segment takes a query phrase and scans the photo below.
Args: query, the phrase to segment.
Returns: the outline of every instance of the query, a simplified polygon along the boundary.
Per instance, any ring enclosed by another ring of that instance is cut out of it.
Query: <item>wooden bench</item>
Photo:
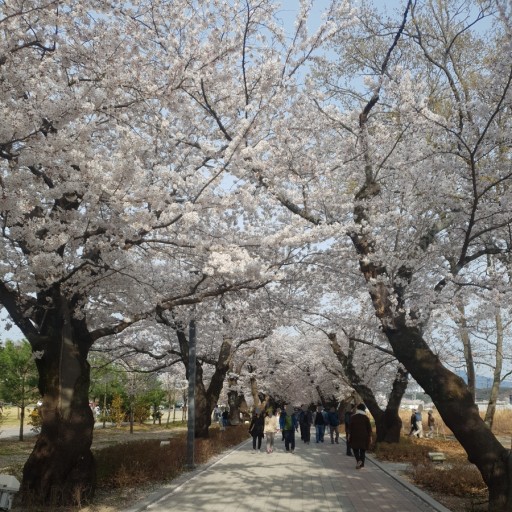
[[[442,452],[429,452],[428,455],[430,459],[433,463],[441,463],[445,461],[446,459],[446,455]]]

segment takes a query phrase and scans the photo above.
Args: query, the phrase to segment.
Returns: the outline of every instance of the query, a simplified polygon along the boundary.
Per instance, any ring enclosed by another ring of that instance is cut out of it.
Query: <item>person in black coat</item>
[[[349,436],[350,424],[350,420],[352,415],[355,411],[355,404],[351,404],[345,411],[344,416],[344,420],[346,439],[346,455],[348,456],[352,456],[352,452],[351,449],[349,441],[348,443]]]
[[[366,413],[366,406],[361,403],[356,408],[356,412],[352,416],[350,421],[349,442],[357,462],[356,469],[361,469],[365,463],[365,455],[370,446],[372,438],[372,429],[370,421]]]
[[[264,434],[264,418],[260,411],[256,410],[253,416],[249,427],[249,431],[253,438],[253,449],[255,452],[257,448],[261,452],[261,447],[262,441]]]

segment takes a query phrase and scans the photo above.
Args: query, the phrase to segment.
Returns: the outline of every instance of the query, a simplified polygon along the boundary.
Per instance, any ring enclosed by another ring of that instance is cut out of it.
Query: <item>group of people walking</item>
[[[297,410],[288,405],[284,410],[268,408],[265,412],[256,409],[250,424],[249,430],[253,438],[253,450],[261,450],[263,437],[266,438],[266,453],[273,453],[277,433],[281,431],[286,451],[294,454],[295,446],[295,433],[300,431],[301,439],[305,444],[309,444],[311,440],[311,429],[314,425],[316,443],[324,443],[326,429],[329,428],[331,444],[339,443],[340,429],[340,417],[337,410],[333,406],[328,411],[319,405],[314,412],[303,405]],[[344,413],[343,419],[346,435],[346,455],[356,457],[356,470],[365,467],[366,453],[372,443],[372,428],[364,403],[349,405]],[[414,410],[411,417],[411,430],[409,435],[423,436],[421,412]],[[434,432],[435,421],[431,410],[428,414],[428,431],[427,436],[433,436]]]
[[[281,431],[282,433],[286,451],[294,454],[295,446],[295,432],[297,432],[299,427],[298,419],[292,407],[288,406],[284,411],[278,409],[275,415],[272,408],[268,408],[264,415],[260,410],[256,410],[252,418],[249,429],[253,439],[253,450],[261,451],[261,446],[264,435],[266,439],[266,452],[271,454],[274,450],[275,437],[277,432]]]
[[[229,412],[227,408],[225,406],[222,410],[217,403],[213,411],[213,419],[214,421],[219,423],[220,429],[223,432],[228,425],[229,423]]]
[[[424,434],[423,427],[423,421],[421,411],[416,409],[412,411],[410,422],[410,429],[409,436],[415,436],[419,438],[426,437],[433,437],[436,425],[434,416],[432,411],[428,411],[427,418],[427,422],[428,430],[426,434]]]
[[[340,418],[336,409],[332,407],[327,411],[319,405],[314,413],[303,405],[299,410],[295,410],[289,405],[284,410],[268,408],[265,412],[256,408],[248,429],[253,439],[252,448],[256,451],[261,451],[263,438],[266,438],[266,453],[274,452],[276,435],[280,430],[284,442],[286,452],[295,453],[295,433],[300,431],[301,439],[305,444],[309,444],[311,440],[311,427],[314,426],[316,443],[324,443],[326,427],[329,429],[331,444],[339,444],[340,428]],[[345,427],[347,438],[347,455],[355,456],[357,470],[365,466],[365,455],[371,443],[372,435],[372,430],[369,418],[366,414],[366,408],[364,404],[360,404],[356,407],[353,406],[346,411],[344,418]]]
[[[323,443],[324,441],[325,431],[328,426],[329,428],[331,444],[339,444],[339,428],[340,422],[338,413],[334,407],[331,407],[329,411],[327,411],[322,407],[318,405],[314,418],[314,422],[316,437],[316,443]]]

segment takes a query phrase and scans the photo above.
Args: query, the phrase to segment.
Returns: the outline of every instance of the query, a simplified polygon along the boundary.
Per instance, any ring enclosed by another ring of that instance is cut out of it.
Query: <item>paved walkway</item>
[[[355,459],[345,455],[345,443],[340,440],[340,444],[325,443],[305,445],[299,438],[294,454],[284,452],[284,443],[279,438],[276,442],[276,451],[271,454],[252,451],[252,439],[205,467],[199,467],[181,477],[140,503],[123,512],[167,512],[171,510],[182,512],[313,512],[318,510],[324,512],[449,512],[449,510],[400,478],[395,472],[397,465],[379,463],[372,457],[368,457],[365,468],[355,470]]]

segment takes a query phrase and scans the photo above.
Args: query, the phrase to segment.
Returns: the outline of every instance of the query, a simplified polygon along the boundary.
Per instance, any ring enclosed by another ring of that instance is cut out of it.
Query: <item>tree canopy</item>
[[[510,284],[511,213],[510,118],[512,71],[512,14],[505,0],[404,1],[401,10],[386,16],[365,1],[357,8],[342,0],[330,1],[319,26],[309,29],[315,2],[301,1],[293,28],[284,28],[277,3],[267,0],[237,2],[144,0],[135,4],[74,0],[59,5],[31,0],[0,5],[0,111],[1,263],[0,302],[31,344],[39,374],[39,390],[43,396],[41,435],[24,471],[23,493],[47,502],[56,486],[66,504],[79,488],[85,499],[94,493],[94,462],[90,449],[93,420],[88,404],[89,374],[88,354],[92,348],[141,355],[148,369],[187,361],[188,345],[186,326],[192,318],[202,324],[198,382],[205,390],[197,407],[210,408],[227,374],[253,357],[252,370],[271,365],[277,349],[302,367],[321,339],[332,360],[310,362],[329,387],[334,372],[351,370],[371,384],[369,363],[387,367],[387,382],[408,371],[429,395],[489,486],[493,511],[509,510],[512,504],[510,455],[480,419],[471,390],[442,363],[454,351],[440,340],[439,320],[457,305],[485,303],[485,311],[508,315]],[[304,336],[281,336],[282,329],[295,329]],[[269,380],[286,377],[287,369],[268,375]]]

